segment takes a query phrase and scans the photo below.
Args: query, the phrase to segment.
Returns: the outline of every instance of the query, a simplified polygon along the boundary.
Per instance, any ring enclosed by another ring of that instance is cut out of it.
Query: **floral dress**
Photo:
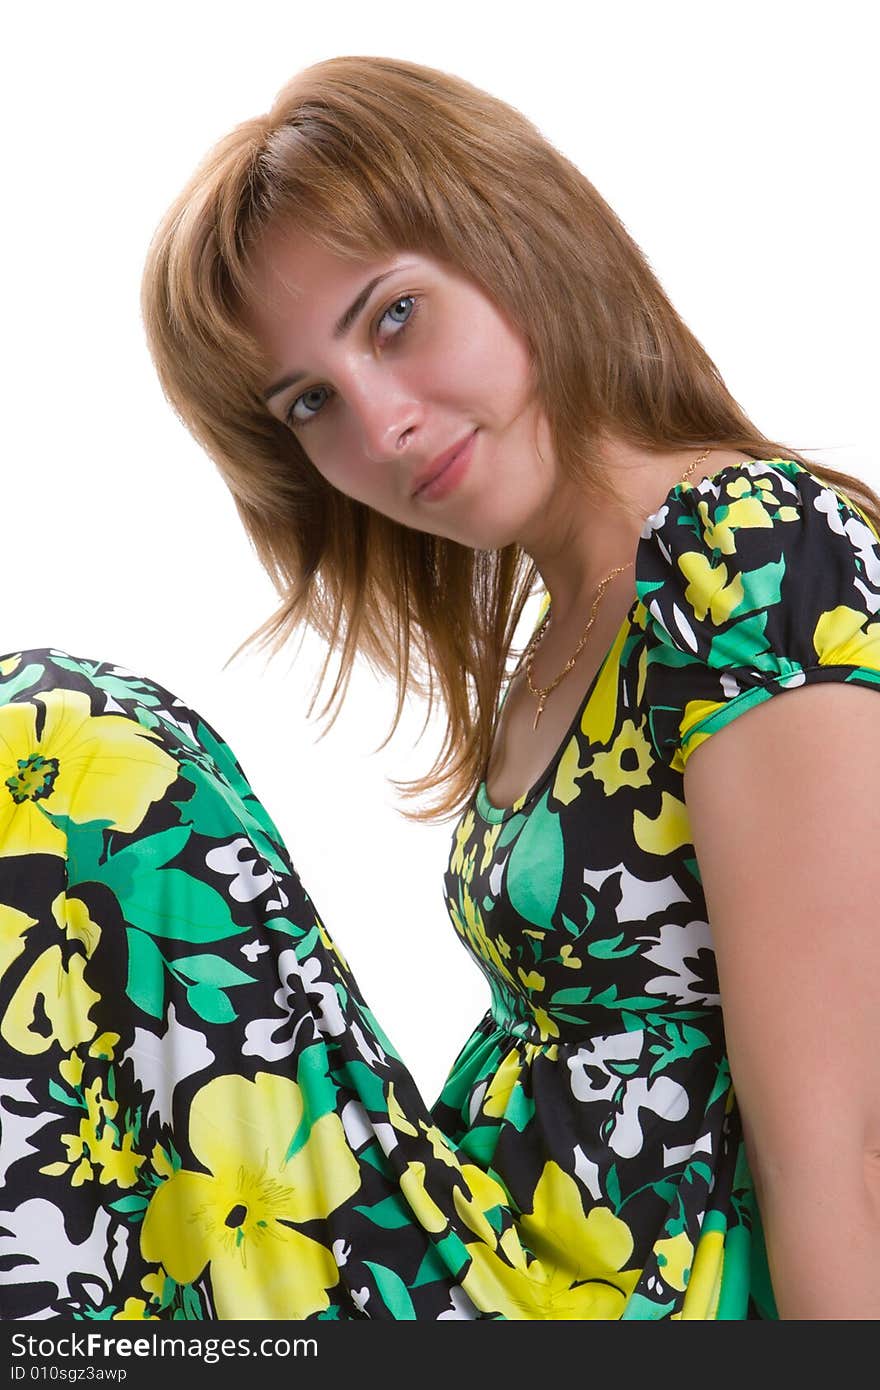
[[[456,828],[445,884],[452,924],[490,983],[491,1006],[455,1059],[439,1099],[429,1108],[368,1006],[292,866],[280,835],[221,736],[168,690],[107,662],[79,660],[55,649],[14,653],[0,661],[0,1308],[4,1319],[741,1319],[775,1313],[727,1058],[711,936],[683,793],[683,771],[691,752],[742,712],[784,691],[827,679],[880,688],[880,539],[861,510],[798,463],[774,458],[727,467],[696,485],[678,484],[641,532],[634,602],[550,767],[513,809],[494,808],[481,784]]]

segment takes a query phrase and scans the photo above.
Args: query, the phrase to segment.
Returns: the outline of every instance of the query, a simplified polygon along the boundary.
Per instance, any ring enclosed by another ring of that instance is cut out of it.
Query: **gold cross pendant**
[[[545,693],[540,695],[538,706],[533,725],[533,731],[537,729],[538,723],[543,711],[546,699]]]

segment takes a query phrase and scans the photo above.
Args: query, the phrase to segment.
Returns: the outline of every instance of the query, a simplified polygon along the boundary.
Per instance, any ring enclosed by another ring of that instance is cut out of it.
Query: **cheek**
[[[356,446],[353,441],[335,439],[324,444],[320,441],[312,442],[310,431],[300,441],[312,465],[330,487],[358,500],[364,500],[359,491],[359,482],[362,486],[365,475]]]
[[[522,409],[530,390],[530,369],[528,359],[506,341],[482,341],[462,334],[453,343],[450,350],[437,358],[430,377],[435,386],[443,381],[451,402],[471,402],[485,423],[505,424]]]
[[[322,451],[320,446],[314,446],[310,457],[316,469],[332,488],[350,498],[387,515],[393,515],[394,500],[388,494],[387,482],[383,485],[381,472],[374,463],[363,455],[362,446],[354,436],[335,437]]]

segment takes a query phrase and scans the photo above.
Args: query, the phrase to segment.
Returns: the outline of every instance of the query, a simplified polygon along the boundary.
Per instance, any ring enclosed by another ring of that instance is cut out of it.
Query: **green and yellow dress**
[[[445,887],[453,926],[489,981],[492,1003],[455,1060],[439,1098],[429,1107],[367,1005],[292,866],[281,837],[222,737],[167,689],[107,662],[80,660],[53,649],[13,653],[0,661],[0,1310],[4,1319],[653,1319],[773,1317],[774,1307],[726,1052],[711,933],[683,795],[683,769],[694,748],[760,701],[813,682],[844,681],[880,688],[880,539],[861,510],[797,462],[773,459],[728,466],[695,486],[679,483],[645,525],[637,552],[634,601],[550,767],[514,808],[496,808],[480,785],[454,833]]]

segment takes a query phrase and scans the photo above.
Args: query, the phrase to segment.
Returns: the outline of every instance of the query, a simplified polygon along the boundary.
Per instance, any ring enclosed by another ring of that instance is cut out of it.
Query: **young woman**
[[[13,654],[0,666],[2,1035],[5,1079],[1,1248],[6,1316],[441,1319],[874,1318],[880,1316],[880,949],[877,930],[880,745],[880,502],[864,483],[808,461],[749,422],[599,193],[518,112],[452,76],[396,60],[340,57],[298,74],[266,115],[240,125],[213,150],[164,219],[149,253],[143,292],[148,339],[168,400],[220,467],[282,604],[260,635],[282,642],[304,621],[341,657],[333,698],[341,698],[356,654],[444,705],[449,729],[437,764],[413,785],[439,813],[459,812],[446,879],[451,923],[488,977],[493,998],[429,1109],[380,1029],[291,866],[281,838],[219,734],[166,690],[115,667],[45,651]],[[525,603],[540,581],[548,603],[524,654],[513,651]]]

